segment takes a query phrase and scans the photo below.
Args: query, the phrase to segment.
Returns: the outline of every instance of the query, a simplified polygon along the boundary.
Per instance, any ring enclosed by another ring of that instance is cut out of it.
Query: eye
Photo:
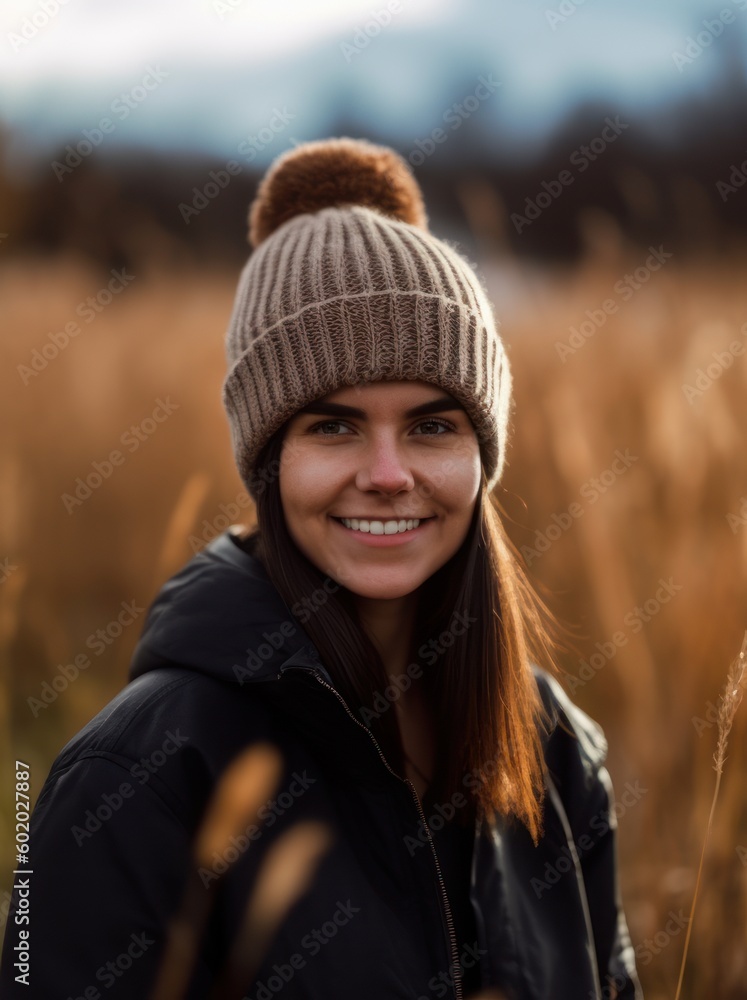
[[[328,433],[323,429],[345,427],[349,426],[342,421],[338,420],[328,420],[312,425],[308,431],[310,434],[329,437],[336,436],[344,436],[341,434],[332,432]],[[455,431],[455,427],[448,420],[430,418],[420,421],[415,428],[429,427],[442,428],[444,432]],[[415,436],[444,436],[438,431],[431,430]]]
[[[321,428],[338,427],[347,426],[338,420],[330,420],[318,423],[309,428],[309,433],[314,434],[319,434]],[[338,434],[323,434],[320,436],[342,436]]]
[[[419,427],[430,425],[443,428],[446,432],[455,430],[454,426],[447,421],[440,419],[429,418],[429,419],[420,422]],[[443,436],[441,434],[430,432],[426,432],[426,436]]]

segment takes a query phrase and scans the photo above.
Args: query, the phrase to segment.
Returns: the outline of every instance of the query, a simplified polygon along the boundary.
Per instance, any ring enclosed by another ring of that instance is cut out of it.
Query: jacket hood
[[[284,669],[292,666],[313,667],[331,684],[331,679],[320,661],[319,653],[268,577],[261,562],[239,546],[229,529],[212,541],[164,584],[148,611],[141,635],[134,651],[129,670],[130,681],[150,671],[170,665],[176,665],[239,684],[279,679]]]

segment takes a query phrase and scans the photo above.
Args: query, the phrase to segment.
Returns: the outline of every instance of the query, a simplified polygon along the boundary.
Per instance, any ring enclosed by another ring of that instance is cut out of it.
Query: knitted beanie
[[[302,407],[343,386],[378,380],[421,380],[442,388],[464,406],[476,433],[490,490],[499,482],[504,466],[511,396],[511,372],[485,291],[470,265],[458,252],[429,232],[421,192],[407,163],[393,150],[361,140],[339,138],[301,144],[278,157],[263,179],[251,208],[249,240],[254,249],[241,275],[226,338],[227,374],[221,390],[240,476],[254,500],[261,480],[254,470],[260,451],[271,436]]]

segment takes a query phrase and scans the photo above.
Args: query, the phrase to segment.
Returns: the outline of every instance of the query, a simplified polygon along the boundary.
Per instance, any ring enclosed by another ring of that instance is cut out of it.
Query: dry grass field
[[[563,272],[534,269],[509,256],[481,261],[512,360],[517,407],[502,495],[512,537],[554,613],[575,629],[577,648],[558,655],[568,690],[606,729],[618,805],[621,878],[626,909],[647,1000],[673,998],[685,936],[679,915],[688,915],[713,788],[714,707],[747,625],[747,301],[743,276],[747,260],[730,255],[696,262],[600,239],[579,266]],[[35,796],[59,748],[122,687],[144,613],[161,585],[224,523],[252,519],[233,461],[219,393],[224,369],[223,338],[237,273],[173,273],[152,262],[116,278],[74,258],[11,260],[0,263],[3,324],[0,405],[3,433],[0,448],[0,728],[6,784],[15,758],[30,763]],[[683,997],[734,1000],[747,996],[747,705],[736,716],[701,887]],[[1,899],[7,909],[12,826],[8,793],[0,817]],[[75,498],[76,483],[97,470],[101,479],[85,499]],[[87,663],[75,680],[72,666],[83,654]],[[132,612],[123,627],[117,619],[127,605]]]

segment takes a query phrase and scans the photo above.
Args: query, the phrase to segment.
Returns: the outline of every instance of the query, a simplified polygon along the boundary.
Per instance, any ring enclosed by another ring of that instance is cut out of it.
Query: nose
[[[403,490],[411,490],[414,485],[414,477],[409,463],[402,455],[394,442],[383,438],[371,441],[366,449],[356,476],[356,486],[362,491],[376,490],[388,494],[395,494]]]

